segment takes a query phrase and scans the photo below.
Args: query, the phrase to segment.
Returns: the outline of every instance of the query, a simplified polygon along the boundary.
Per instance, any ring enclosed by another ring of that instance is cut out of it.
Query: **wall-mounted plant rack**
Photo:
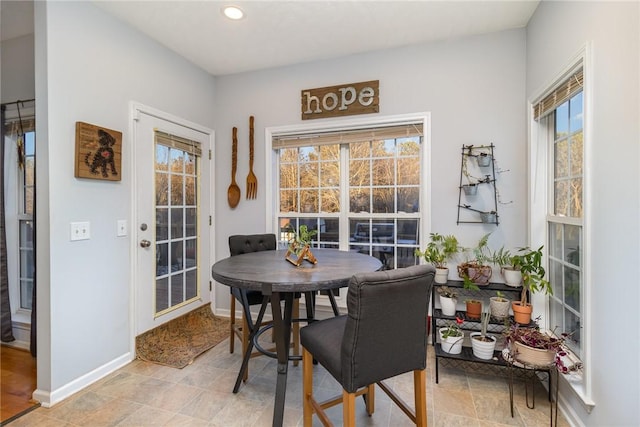
[[[462,145],[457,224],[466,223],[479,223],[500,225],[497,209],[498,202],[497,198],[494,150],[495,146],[491,143],[490,145]],[[479,198],[487,198],[487,192],[478,191],[484,184],[490,187],[491,200],[483,205],[484,209],[478,208],[480,202]],[[471,216],[460,214],[465,211],[474,212],[477,219]]]

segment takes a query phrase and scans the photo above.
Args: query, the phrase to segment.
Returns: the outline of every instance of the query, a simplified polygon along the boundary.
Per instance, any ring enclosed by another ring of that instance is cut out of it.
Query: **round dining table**
[[[273,318],[273,331],[276,348],[277,368],[276,394],[274,403],[273,426],[281,426],[283,421],[288,365],[290,359],[291,327],[293,321],[292,310],[294,294],[304,293],[307,298],[307,317],[305,321],[312,321],[315,314],[309,302],[317,291],[327,291],[348,286],[351,277],[357,273],[372,272],[382,269],[382,262],[374,257],[354,251],[343,251],[332,249],[313,248],[312,252],[317,260],[315,264],[305,261],[298,267],[285,259],[286,250],[265,251],[255,252],[229,257],[216,262],[211,269],[213,279],[222,284],[247,290],[261,291],[264,297],[256,325],[259,325],[267,305],[270,304]],[[251,333],[249,347],[245,352],[242,365],[234,389],[234,394],[238,391],[252,351],[259,328],[255,328]],[[280,302],[284,300],[284,311]],[[263,350],[257,345],[258,350]]]

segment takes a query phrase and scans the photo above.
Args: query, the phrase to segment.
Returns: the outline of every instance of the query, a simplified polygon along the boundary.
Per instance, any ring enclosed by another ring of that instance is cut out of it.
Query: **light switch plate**
[[[120,237],[127,236],[127,221],[125,220],[118,220],[117,223],[117,236]]]
[[[74,222],[70,223],[71,229],[70,241],[86,240],[90,239],[90,222]]]

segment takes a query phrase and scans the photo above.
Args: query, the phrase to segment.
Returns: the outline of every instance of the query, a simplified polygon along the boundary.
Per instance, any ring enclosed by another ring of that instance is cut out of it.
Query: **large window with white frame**
[[[583,270],[583,255],[586,244],[584,237],[584,207],[585,203],[584,172],[583,72],[581,67],[574,71],[535,106],[534,117],[545,131],[547,144],[547,163],[549,167],[547,189],[547,208],[546,219],[548,258],[548,277],[554,293],[549,297],[549,310],[548,327],[557,334],[570,334],[566,342],[576,356],[584,357],[583,336],[585,332],[583,320],[586,316],[584,300],[585,290],[585,276]]]
[[[291,231],[305,225],[317,232],[313,246],[356,251],[380,258],[386,270],[418,264],[414,251],[420,246],[421,212],[421,197],[425,197],[425,192],[421,191],[423,171],[423,123],[410,123],[402,125],[274,137],[273,144],[277,165],[276,221],[281,243],[285,245]]]

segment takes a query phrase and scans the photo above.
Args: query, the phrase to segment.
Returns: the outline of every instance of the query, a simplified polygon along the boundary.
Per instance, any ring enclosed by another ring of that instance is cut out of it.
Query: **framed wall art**
[[[75,177],[115,181],[121,181],[122,132],[117,131],[82,122],[76,122]]]

